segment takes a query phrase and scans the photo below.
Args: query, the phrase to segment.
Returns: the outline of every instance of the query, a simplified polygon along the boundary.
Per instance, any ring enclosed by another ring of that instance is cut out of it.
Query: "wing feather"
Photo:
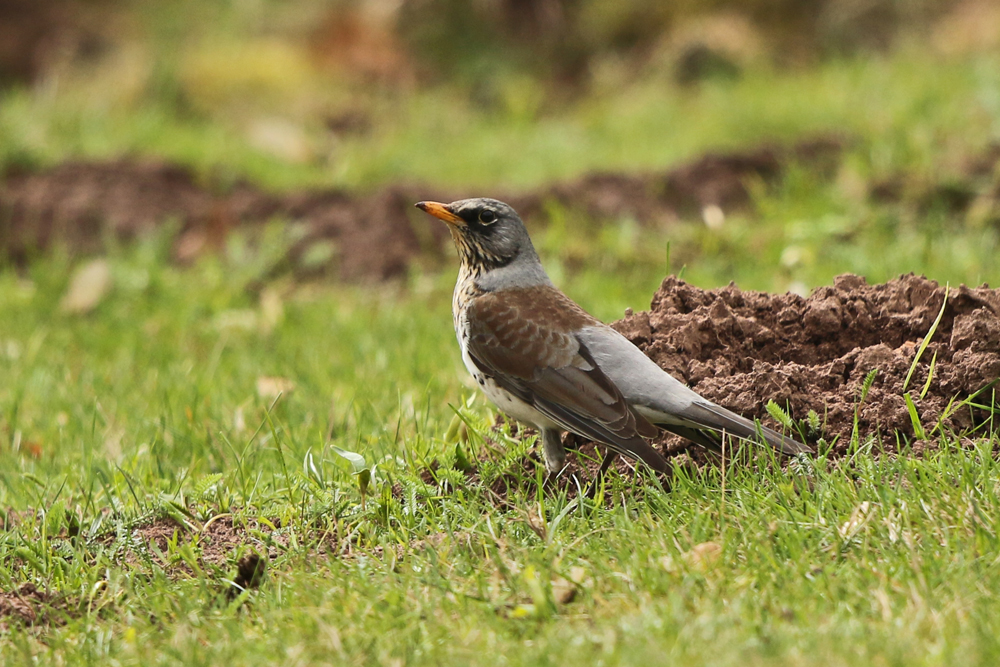
[[[667,471],[666,460],[642,438],[656,436],[657,428],[630,407],[619,389],[598,366],[583,343],[570,331],[558,326],[562,322],[557,318],[531,317],[538,304],[535,300],[528,309],[509,299],[501,300],[494,293],[477,297],[470,305],[468,316],[469,327],[468,352],[477,367],[502,387],[530,405],[565,429],[587,438],[601,442],[630,457],[640,459],[656,471]],[[555,308],[567,306],[558,300],[551,305]],[[553,291],[575,307],[567,298]]]

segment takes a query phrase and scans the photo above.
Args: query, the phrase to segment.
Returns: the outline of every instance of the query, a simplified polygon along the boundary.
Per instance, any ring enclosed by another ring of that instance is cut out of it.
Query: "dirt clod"
[[[241,559],[237,565],[237,574],[233,581],[234,585],[230,590],[230,596],[234,596],[244,591],[254,588],[258,588],[262,582],[266,572],[267,561],[256,553],[250,553]]]
[[[15,590],[9,591],[0,591],[0,631],[6,631],[10,625],[26,625],[47,624],[59,619],[50,618],[52,605],[58,603],[58,596],[39,590],[33,583],[24,583]]]
[[[652,301],[651,310],[630,315],[613,325],[666,369],[702,395],[734,411],[776,427],[764,408],[770,399],[801,421],[813,410],[822,421],[822,437],[841,453],[849,446],[857,410],[859,436],[881,435],[883,448],[896,449],[898,432],[908,441],[931,436],[939,423],[944,433],[962,434],[976,428],[987,428],[988,410],[956,405],[1000,377],[1000,290],[961,286],[948,292],[935,281],[911,274],[877,285],[869,285],[862,276],[840,275],[832,286],[818,288],[809,298],[739,290],[735,285],[704,291],[671,276],[664,281]],[[945,303],[940,322],[905,388],[904,383],[923,340]],[[917,410],[923,433],[917,433],[903,395],[909,394]],[[861,403],[862,383],[871,370],[878,370],[868,395]],[[990,405],[995,400],[988,390],[975,403]],[[678,450],[675,442],[662,439],[667,454]],[[935,368],[928,383],[932,360]]]

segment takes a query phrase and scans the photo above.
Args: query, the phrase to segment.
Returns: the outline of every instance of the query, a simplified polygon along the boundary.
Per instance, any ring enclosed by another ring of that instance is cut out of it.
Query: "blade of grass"
[[[930,329],[918,349],[914,359],[909,369],[903,384],[903,391],[906,391],[918,364],[923,354],[934,335],[943,317],[947,303],[949,294],[950,286],[946,284],[946,289],[943,302],[938,314]],[[928,385],[930,381],[928,378]]]
[[[905,401],[916,437],[922,440],[927,439],[927,435],[921,423],[917,409],[910,394],[907,393],[903,395]]]
[[[926,382],[920,394],[921,399],[925,398],[930,388],[935,371],[936,363],[937,352],[936,350],[932,358],[928,372],[928,377]]]

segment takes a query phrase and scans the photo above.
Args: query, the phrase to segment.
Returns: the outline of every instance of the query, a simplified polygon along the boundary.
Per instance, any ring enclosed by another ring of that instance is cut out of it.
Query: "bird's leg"
[[[598,471],[585,495],[587,498],[594,499],[599,484],[617,456],[616,452],[609,448],[606,452],[602,460],[601,466]]]
[[[561,440],[561,435],[559,430],[555,429],[543,429],[541,433],[543,454],[546,469],[548,473],[553,474],[557,473],[563,468],[566,456],[566,452]]]

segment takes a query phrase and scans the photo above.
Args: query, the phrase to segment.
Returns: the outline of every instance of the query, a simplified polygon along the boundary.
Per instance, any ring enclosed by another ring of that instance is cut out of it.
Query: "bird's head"
[[[472,198],[445,204],[427,201],[417,203],[416,207],[447,223],[464,265],[479,272],[503,267],[522,259],[537,262],[537,257],[523,223],[513,208],[504,202],[489,198]]]

